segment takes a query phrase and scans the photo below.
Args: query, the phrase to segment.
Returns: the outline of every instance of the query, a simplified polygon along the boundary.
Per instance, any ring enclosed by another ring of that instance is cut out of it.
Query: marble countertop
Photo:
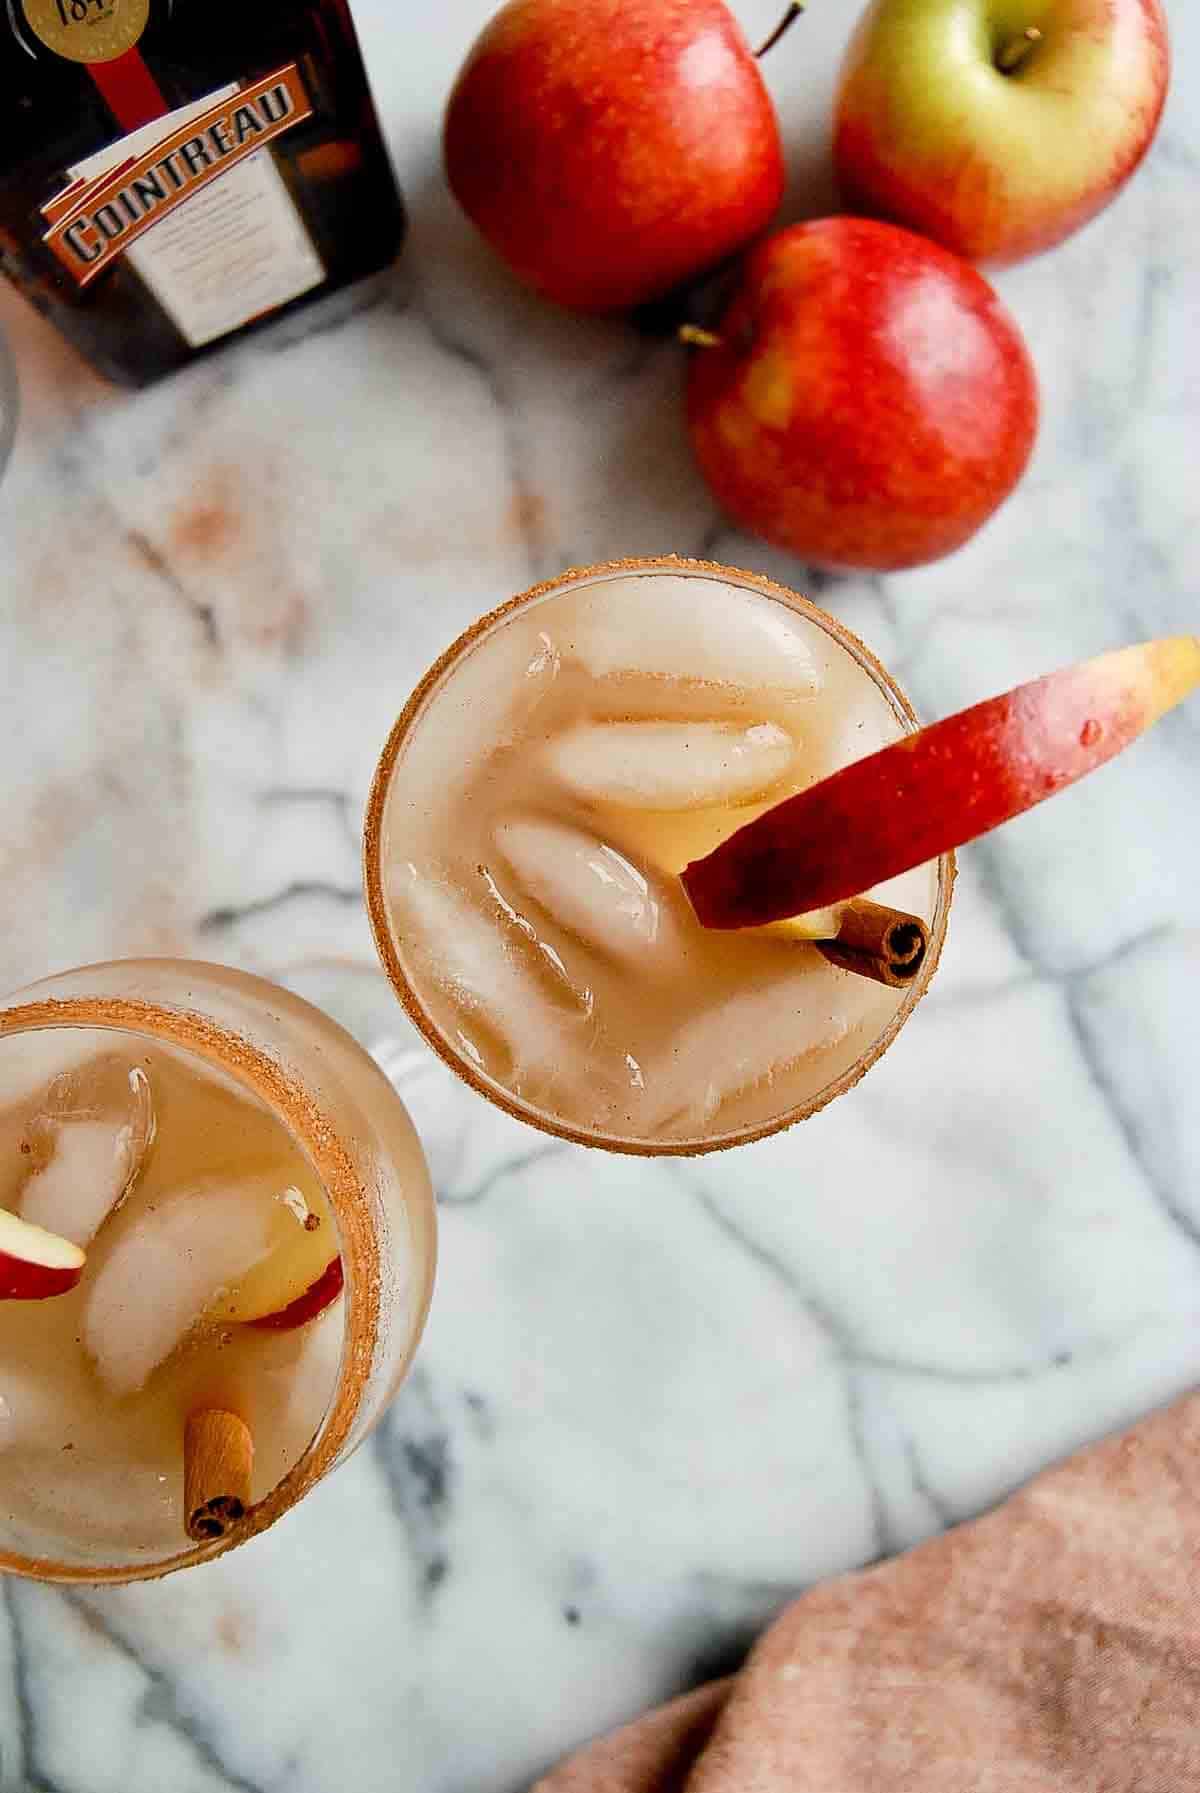
[[[735,1663],[757,1629],[797,1589],[974,1514],[1071,1446],[1138,1415],[1192,1382],[1200,1359],[1200,718],[1179,711],[1106,772],[965,854],[948,951],[933,991],[897,1046],[854,1093],[788,1136],[713,1160],[643,1164],[558,1146],[490,1111],[419,1047],[377,970],[359,893],[358,826],[378,747],[417,674],[475,613],[569,562],[673,550],[763,569],[818,596],[865,637],[931,716],[1069,659],[1158,632],[1197,628],[1196,452],[1200,434],[1200,17],[1174,0],[1175,92],[1153,158],[1112,211],[1063,249],[998,281],[1031,342],[1045,394],[1041,444],[1020,494],[969,548],[935,568],[889,579],[821,579],[722,525],[688,461],[674,345],[549,313],[513,288],[453,209],[436,163],[439,105],[490,0],[452,0],[402,27],[389,0],[355,0],[366,52],[414,222],[404,266],[380,288],[133,398],[110,392],[6,293],[0,311],[20,366],[24,415],[0,496],[1,988],[90,958],[191,952],[264,971],[324,1005],[386,1059],[422,1129],[442,1207],[441,1279],[418,1371],[369,1446],[274,1531],[221,1564],[153,1586],[92,1593],[0,1584],[0,1787],[131,1793],[514,1793],[576,1741]],[[768,65],[796,175],[791,216],[827,207],[826,122],[845,9],[817,5]],[[766,33],[777,0],[740,0],[748,30]]]

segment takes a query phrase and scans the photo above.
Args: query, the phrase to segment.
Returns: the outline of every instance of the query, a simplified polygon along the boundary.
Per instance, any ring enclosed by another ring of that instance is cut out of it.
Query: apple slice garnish
[[[1121,649],[1064,669],[957,713],[864,758],[765,812],[684,871],[681,878],[700,923],[717,930],[753,927],[840,902],[990,831],[1106,762],[1200,684],[1200,636],[1179,636]]]
[[[324,1198],[304,1195],[295,1185],[277,1190],[269,1209],[271,1249],[210,1311],[210,1319],[287,1329],[304,1323],[336,1298],[343,1283],[336,1231]]]
[[[0,1210],[0,1299],[37,1300],[64,1294],[79,1282],[85,1262],[85,1253],[72,1242],[23,1220],[7,1210]]]
[[[340,1255],[330,1260],[321,1275],[300,1295],[283,1309],[262,1316],[250,1322],[254,1327],[277,1330],[289,1330],[304,1324],[322,1312],[342,1291],[344,1284],[342,1261]]]

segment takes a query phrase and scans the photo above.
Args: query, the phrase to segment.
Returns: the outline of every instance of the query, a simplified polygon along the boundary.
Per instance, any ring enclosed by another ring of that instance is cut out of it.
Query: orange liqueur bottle
[[[402,204],[382,142],[346,0],[8,0],[0,10],[0,268],[104,373],[127,384],[142,385],[187,363],[219,342],[381,269],[396,256],[405,230]]]

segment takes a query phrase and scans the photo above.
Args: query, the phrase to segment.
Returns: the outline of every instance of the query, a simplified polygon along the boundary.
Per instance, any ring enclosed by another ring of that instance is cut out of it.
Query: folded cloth
[[[818,1587],[789,1606],[759,1642],[739,1676],[692,1693],[590,1747],[538,1783],[535,1793],[965,1793],[1197,1793],[1200,1775],[1200,1394],[1194,1394],[1044,1474],[997,1510],[891,1561]]]

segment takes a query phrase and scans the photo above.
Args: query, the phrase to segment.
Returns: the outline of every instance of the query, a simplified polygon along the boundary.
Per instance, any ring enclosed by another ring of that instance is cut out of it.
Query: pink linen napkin
[[[763,1637],[738,1676],[686,1696],[588,1748],[537,1784],[534,1793],[1027,1793],[1200,1793],[1200,1394],[1194,1394],[1039,1477],[996,1511],[877,1567],[821,1585],[790,1605]]]

